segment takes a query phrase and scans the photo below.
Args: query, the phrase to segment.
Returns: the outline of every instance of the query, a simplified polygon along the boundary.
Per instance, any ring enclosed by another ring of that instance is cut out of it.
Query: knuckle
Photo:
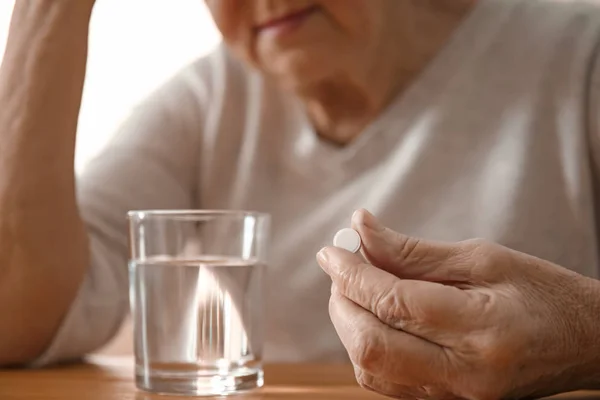
[[[469,254],[472,261],[473,267],[488,270],[497,264],[502,254],[502,247],[492,242],[482,239],[473,239],[462,242],[463,249]]]
[[[481,335],[474,340],[472,339],[474,346],[476,350],[479,354],[482,360],[484,365],[494,365],[501,361],[497,358],[503,354],[498,347],[495,336],[491,334],[487,333],[482,335]]]
[[[420,239],[403,235],[399,233],[396,233],[396,242],[398,246],[398,250],[396,256],[396,262],[417,262],[424,256],[426,252],[419,251],[421,250],[422,243]]]
[[[358,384],[363,389],[397,399],[409,400],[424,399],[423,393],[411,387],[399,385],[382,379],[369,374],[357,367],[355,367],[355,377]]]
[[[406,321],[408,314],[404,301],[401,300],[398,290],[395,290],[395,285],[392,289],[384,291],[376,298],[375,303],[372,308],[376,313],[379,319],[388,325],[394,327],[401,328]]]
[[[472,313],[479,316],[478,320],[473,322],[479,324],[484,324],[485,325],[490,318],[495,318],[494,315],[504,306],[498,302],[497,295],[487,290],[479,290],[475,291],[466,292],[467,296],[467,299],[464,306],[464,309]]]
[[[375,373],[381,368],[386,354],[386,349],[380,333],[375,329],[369,329],[362,332],[357,335],[354,343],[353,350],[351,355],[354,363],[356,365],[361,369],[368,372]]]
[[[342,293],[347,294],[349,289],[359,283],[358,280],[359,279],[358,274],[359,268],[342,268],[339,273],[339,278],[336,283],[338,290]]]
[[[372,309],[375,310],[377,317],[387,325],[395,329],[414,331],[424,327],[435,325],[436,321],[435,313],[431,309],[428,304],[411,300],[411,296],[409,292],[403,292],[394,285],[391,289],[384,292],[378,297]]]
[[[494,370],[508,370],[518,358],[518,354],[522,352],[525,349],[520,349],[516,346],[507,338],[501,338],[496,334],[488,333],[481,338],[480,346],[480,353],[484,364]]]
[[[355,377],[357,382],[360,387],[367,390],[372,391],[374,390],[372,386],[373,384],[373,378],[371,375],[367,374],[362,370],[359,368],[355,368]]]
[[[463,249],[472,254],[487,253],[493,249],[496,245],[494,243],[482,238],[474,238],[476,239],[471,239],[461,242]]]

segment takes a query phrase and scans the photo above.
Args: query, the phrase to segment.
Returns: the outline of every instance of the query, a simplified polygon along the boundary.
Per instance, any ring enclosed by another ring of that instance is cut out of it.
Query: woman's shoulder
[[[172,79],[171,84],[179,85],[194,90],[201,90],[208,94],[213,94],[221,92],[225,88],[234,90],[236,85],[242,85],[247,83],[254,78],[254,72],[234,57],[230,52],[225,44],[221,43],[213,50],[208,54],[193,61],[181,69]]]
[[[185,110],[195,115],[217,114],[223,116],[230,115],[237,111],[243,112],[250,104],[259,102],[288,103],[288,95],[283,92],[274,84],[264,77],[260,73],[233,56],[225,44],[220,44],[210,53],[195,60],[186,65],[154,91],[145,101],[145,105],[154,104],[162,108],[167,108],[181,117]]]
[[[180,91],[191,93],[200,98],[209,98],[213,104],[216,96],[238,97],[247,94],[248,90],[261,88],[261,92],[267,91],[274,96],[283,96],[276,86],[263,77],[259,72],[233,56],[225,44],[220,44],[210,53],[195,60],[185,66],[160,87],[158,91]]]

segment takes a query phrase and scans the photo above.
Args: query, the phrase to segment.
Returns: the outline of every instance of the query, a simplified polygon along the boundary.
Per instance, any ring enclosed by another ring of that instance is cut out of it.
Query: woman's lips
[[[254,30],[258,33],[267,33],[275,35],[283,34],[291,31],[298,27],[309,17],[318,10],[318,6],[313,6],[298,11],[292,12],[281,17],[275,18],[264,23],[259,24]]]

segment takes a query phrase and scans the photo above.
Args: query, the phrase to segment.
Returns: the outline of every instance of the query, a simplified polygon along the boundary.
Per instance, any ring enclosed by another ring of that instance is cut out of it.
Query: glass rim
[[[204,209],[200,210],[188,209],[167,209],[161,210],[157,209],[155,210],[131,210],[127,212],[127,217],[129,220],[136,219],[144,219],[148,218],[153,219],[166,219],[170,218],[181,219],[190,219],[206,217],[231,217],[236,218],[251,217],[265,219],[269,219],[271,214],[267,213],[248,210]]]

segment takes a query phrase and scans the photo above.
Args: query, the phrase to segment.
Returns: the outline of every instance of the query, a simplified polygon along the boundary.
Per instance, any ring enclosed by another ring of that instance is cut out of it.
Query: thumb
[[[352,228],[359,232],[362,242],[362,252],[365,258],[373,265],[403,279],[415,279],[436,282],[468,282],[472,280],[473,271],[468,255],[463,250],[461,245],[457,244],[429,241],[404,235],[387,228],[374,216],[366,210],[360,208],[352,217]]]

